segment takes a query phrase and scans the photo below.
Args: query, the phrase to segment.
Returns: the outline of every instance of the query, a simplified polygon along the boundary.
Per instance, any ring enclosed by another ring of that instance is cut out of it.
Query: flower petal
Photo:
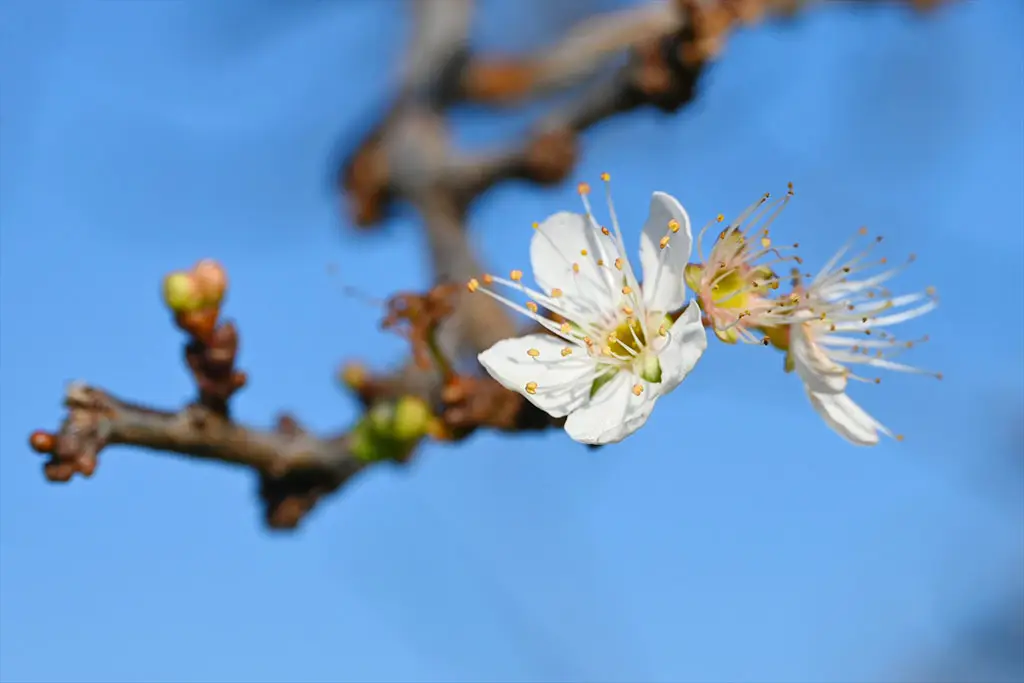
[[[562,356],[562,350],[566,345],[555,337],[544,334],[533,334],[521,337],[501,340],[477,356],[479,361],[489,374],[504,387],[521,394],[537,407],[556,418],[563,417],[579,407],[588,399],[597,366],[580,348],[575,347],[571,356]],[[526,390],[527,383],[537,383],[533,394]],[[538,352],[534,358],[529,353],[532,349]]]
[[[618,292],[622,285],[616,282],[612,269],[615,261],[620,256],[613,240],[603,235],[584,215],[567,212],[559,212],[549,217],[536,228],[530,246],[530,254],[534,277],[541,289],[550,296],[553,289],[561,289],[565,296],[558,301],[566,306],[568,313],[589,312],[590,317],[596,313],[614,310],[619,299]],[[598,266],[598,259],[602,259],[604,266]]]
[[[601,387],[595,395],[587,404],[571,413],[565,423],[565,429],[569,436],[577,442],[595,445],[614,443],[620,441],[641,427],[652,412],[658,396],[655,386],[623,370]],[[632,390],[638,383],[643,390],[638,397]]]
[[[812,405],[830,428],[852,444],[865,446],[876,445],[879,441],[879,431],[891,437],[891,432],[867,413],[845,393],[819,393],[808,391],[807,393]]]
[[[809,392],[826,393],[843,393],[848,383],[846,368],[832,360],[823,349],[808,336],[805,326],[812,323],[790,325],[789,358],[792,362],[793,367]]]
[[[695,301],[691,300],[684,312],[669,330],[668,340],[663,348],[657,353],[662,371],[662,379],[658,393],[663,395],[675,389],[685,378],[701,357],[707,346],[707,338],[701,319],[701,310]]]
[[[648,310],[663,312],[673,311],[681,307],[686,298],[684,272],[691,253],[692,239],[690,220],[683,206],[672,196],[662,192],[655,192],[652,196],[647,220],[643,228],[640,245],[640,259],[642,268],[644,300]],[[674,220],[678,223],[678,232],[670,232],[669,223]],[[664,236],[669,236],[668,245],[662,250],[661,241]]]

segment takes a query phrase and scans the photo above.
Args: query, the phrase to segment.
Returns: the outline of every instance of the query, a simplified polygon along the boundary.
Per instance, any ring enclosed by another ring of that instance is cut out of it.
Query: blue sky
[[[922,19],[900,7],[825,7],[787,24],[742,32],[703,82],[700,101],[671,118],[647,111],[601,125],[586,134],[577,181],[612,172],[617,206],[633,242],[653,189],[677,194],[698,224],[794,181],[798,195],[777,225],[778,236],[800,241],[808,264],[821,263],[861,224],[883,233],[890,257],[919,256],[900,284],[909,290],[933,283],[944,297],[938,311],[907,326],[907,335],[931,334],[913,362],[945,372],[945,382],[895,375],[853,396],[908,440],[865,450],[847,445],[821,425],[771,350],[713,345],[682,388],[660,404],[647,426],[624,443],[592,453],[557,432],[511,438],[484,433],[457,447],[428,447],[407,471],[377,468],[316,511],[295,535],[274,535],[262,529],[252,476],[232,469],[121,449],[105,452],[94,480],[47,485],[25,439],[32,429],[56,427],[64,382],[81,378],[140,401],[175,407],[193,392],[179,359],[181,341],[158,302],[160,276],[209,255],[225,262],[233,280],[226,312],[240,323],[250,385],[235,401],[239,419],[266,426],[279,410],[295,411],[308,426],[326,431],[354,419],[356,408],[331,380],[338,361],[353,356],[383,367],[403,356],[402,342],[376,333],[376,311],[342,293],[338,279],[378,295],[427,283],[423,236],[413,215],[404,213],[374,236],[349,232],[327,181],[331,151],[339,139],[350,147],[384,106],[410,28],[398,4],[388,1],[201,2],[0,1],[0,421],[0,678],[4,681],[271,681],[408,680],[883,681],[949,643],[957,620],[1024,568],[1024,525],[991,490],[994,460],[1023,404],[1024,318],[1019,300],[1024,273],[1022,15],[1019,4],[963,2]],[[528,265],[529,222],[578,204],[569,182],[554,190],[505,185],[476,203],[471,216],[472,238],[495,271]],[[551,9],[523,12],[494,0],[483,5],[474,39],[479,46],[515,51],[552,39]],[[525,114],[454,116],[459,144],[493,144],[526,128]]]

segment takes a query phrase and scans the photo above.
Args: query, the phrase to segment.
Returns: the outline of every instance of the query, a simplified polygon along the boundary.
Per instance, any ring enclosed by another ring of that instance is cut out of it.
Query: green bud
[[[410,396],[403,396],[398,400],[394,410],[392,435],[395,439],[405,442],[417,440],[425,435],[427,430],[432,413],[428,404],[419,398]]]
[[[189,274],[179,271],[166,276],[163,283],[163,294],[164,302],[173,313],[187,313],[196,311],[202,308],[203,301],[198,288],[194,280]]]

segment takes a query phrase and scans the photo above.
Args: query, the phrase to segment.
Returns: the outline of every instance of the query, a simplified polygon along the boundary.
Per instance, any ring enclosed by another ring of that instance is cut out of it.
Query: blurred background
[[[394,0],[213,2],[3,0],[0,14],[0,681],[679,681],[994,682],[1024,681],[1024,170],[1024,6],[1012,1],[956,2],[924,15],[891,3],[829,4],[738,32],[705,75],[696,101],[671,117],[649,109],[609,120],[583,135],[581,161],[570,181],[554,189],[503,184],[474,204],[468,226],[486,264],[496,270],[527,266],[530,222],[578,205],[574,183],[610,170],[628,242],[635,242],[653,189],[677,194],[697,225],[794,181],[798,195],[775,228],[779,239],[799,241],[808,265],[822,264],[861,224],[885,235],[889,258],[919,257],[896,287],[909,291],[935,284],[943,305],[901,332],[932,337],[909,361],[945,373],[945,382],[901,374],[854,390],[853,398],[907,439],[864,450],[849,446],[820,423],[777,353],[714,344],[681,390],[662,402],[645,429],[621,444],[591,453],[558,431],[515,436],[482,433],[455,447],[428,446],[408,469],[376,467],[323,505],[292,535],[266,532],[254,499],[255,478],[234,469],[123,449],[107,451],[94,480],[46,484],[26,436],[59,423],[64,383],[81,378],[146,403],[174,408],[194,391],[179,358],[181,339],[158,300],[161,276],[207,255],[222,260],[233,278],[226,314],[240,322],[249,385],[233,403],[239,420],[265,426],[283,409],[325,432],[356,418],[359,408],[337,388],[332,372],[344,357],[384,366],[406,355],[403,341],[377,332],[378,311],[343,293],[339,281],[380,296],[430,283],[419,217],[406,210],[372,235],[349,230],[330,182],[334,149],[355,147],[388,107],[412,24],[406,6]],[[483,51],[521,52],[552,43],[580,18],[625,4],[608,1],[489,0],[476,10],[472,46]],[[457,110],[451,118],[458,144],[470,149],[522,136],[543,105],[503,113]]]

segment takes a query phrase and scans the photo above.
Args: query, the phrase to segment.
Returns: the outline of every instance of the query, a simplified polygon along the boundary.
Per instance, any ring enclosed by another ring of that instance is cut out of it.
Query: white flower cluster
[[[937,304],[932,291],[893,297],[882,285],[903,269],[899,266],[865,276],[866,270],[885,263],[885,259],[869,261],[872,246],[844,260],[852,245],[845,245],[814,278],[793,269],[792,292],[778,294],[780,282],[771,266],[784,262],[801,263],[799,256],[782,254],[796,247],[774,247],[768,229],[792,195],[792,188],[780,202],[768,207],[766,195],[720,232],[705,259],[701,246],[708,227],[723,221],[722,215],[703,229],[698,239],[699,263],[689,263],[693,243],[689,216],[679,201],[665,193],[655,192],[640,236],[640,278],[630,262],[610,194],[607,203],[612,230],[597,223],[589,202],[590,187],[580,184],[585,214],[561,212],[536,225],[530,251],[536,289],[522,284],[523,272],[513,269],[508,279],[486,275],[468,282],[468,290],[489,295],[532,319],[543,331],[500,341],[479,355],[479,362],[494,379],[555,418],[565,418],[565,430],[574,440],[591,445],[619,442],[645,424],[658,399],[679,386],[707,349],[706,326],[722,341],[770,344],[786,352],[786,371],[796,371],[815,410],[838,434],[858,445],[878,444],[880,433],[893,435],[845,394],[849,380],[870,381],[853,374],[849,366],[859,364],[893,370],[921,372],[890,359],[911,346],[880,329],[929,312]],[[496,289],[496,285],[528,298],[522,305]],[[687,286],[697,297],[686,302]]]

